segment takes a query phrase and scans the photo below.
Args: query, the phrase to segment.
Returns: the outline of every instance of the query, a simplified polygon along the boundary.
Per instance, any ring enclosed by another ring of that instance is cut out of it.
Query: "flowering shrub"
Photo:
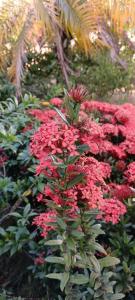
[[[1,129],[0,138],[0,190],[1,202],[0,253],[1,257],[0,262],[4,267],[5,261],[10,261],[15,274],[16,267],[9,256],[13,256],[13,261],[18,261],[19,254],[23,264],[27,256],[27,263],[23,269],[25,273],[25,282],[21,280],[22,272],[17,273],[14,277],[18,280],[20,289],[20,281],[28,286],[30,297],[38,283],[41,287],[40,296],[48,294],[51,299],[83,299],[87,300],[100,299],[114,300],[123,298],[125,293],[125,300],[131,299],[134,287],[134,264],[135,244],[133,240],[134,224],[134,213],[132,197],[134,197],[134,147],[133,143],[134,123],[133,118],[134,106],[130,105],[119,106],[85,100],[87,96],[86,90],[80,85],[79,89],[72,89],[63,100],[58,98],[51,98],[50,103],[42,102],[46,109],[41,110],[38,99],[27,97],[23,99],[22,103],[18,104],[16,99],[13,101],[9,100],[9,107],[3,103],[3,109],[0,113],[0,125]],[[29,278],[34,275],[31,281],[34,286],[28,285]],[[2,273],[0,275],[4,287],[5,281]],[[16,290],[13,286],[13,294],[17,294]],[[118,264],[120,259],[122,264]]]
[[[43,111],[38,110],[29,112],[41,121],[41,125],[32,138],[30,146],[30,151],[39,161],[36,171],[36,175],[43,174],[47,182],[42,193],[38,194],[37,201],[43,203],[46,211],[35,217],[33,224],[38,226],[41,230],[41,236],[46,238],[45,244],[49,246],[54,246],[59,249],[59,257],[55,256],[49,256],[45,258],[47,262],[64,265],[62,273],[51,273],[46,277],[61,280],[60,288],[65,291],[66,299],[70,299],[71,293],[74,289],[74,285],[84,284],[86,286],[92,288],[91,282],[89,276],[93,276],[92,267],[98,274],[98,281],[101,275],[101,265],[97,258],[97,251],[103,252],[108,260],[107,254],[97,242],[96,239],[99,233],[91,239],[91,231],[94,228],[90,224],[91,216],[94,212],[97,220],[102,220],[106,222],[118,223],[120,219],[126,212],[126,207],[123,201],[133,196],[134,176],[135,135],[133,130],[134,128],[134,118],[135,108],[131,105],[127,104],[122,106],[112,105],[105,103],[84,101],[83,96],[87,95],[81,86],[79,89],[70,91],[63,102],[59,111],[61,101],[51,101],[52,108],[47,109]],[[105,295],[106,299],[113,299],[114,290],[113,287],[109,293],[106,289]],[[77,266],[88,272],[87,274],[75,270]],[[109,257],[112,261],[102,267],[114,265],[113,258]],[[115,295],[115,299],[122,299],[123,295]],[[96,299],[101,299],[102,291],[100,295],[95,294]],[[85,294],[95,293],[85,290]],[[83,295],[81,288],[78,297]],[[51,236],[53,238],[48,241]]]

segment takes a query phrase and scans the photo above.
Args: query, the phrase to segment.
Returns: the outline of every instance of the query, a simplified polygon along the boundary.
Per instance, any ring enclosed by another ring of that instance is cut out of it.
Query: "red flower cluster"
[[[44,213],[43,213],[38,216],[36,216],[33,222],[33,225],[37,225],[43,229],[41,230],[43,230],[41,235],[44,237],[46,237],[48,232],[48,231],[56,229],[54,228],[56,227],[49,225],[48,224],[48,223],[53,222],[55,222],[56,214],[55,212],[50,212],[52,211]]]
[[[61,107],[63,102],[60,98],[52,98],[50,101],[51,104],[57,107]]]
[[[80,205],[84,205],[88,209],[98,209],[99,213],[98,218],[108,222],[117,223],[122,215],[126,213],[126,208],[122,201],[134,195],[130,185],[135,185],[135,164],[134,160],[135,154],[135,123],[134,118],[135,112],[135,108],[132,104],[114,105],[93,101],[86,101],[81,104],[79,119],[77,125],[67,125],[54,110],[48,110],[43,111],[37,110],[30,113],[36,117],[43,123],[33,137],[30,146],[30,150],[33,155],[39,159],[39,165],[37,166],[36,173],[38,175],[42,173],[48,178],[54,179],[57,184],[53,186],[53,190],[49,185],[46,185],[43,194],[39,194],[37,201],[46,202],[46,199],[51,200],[60,207],[65,208],[66,214],[75,218],[79,210]],[[54,230],[54,227],[46,224],[56,217],[56,212],[54,210],[41,214],[35,218],[34,223],[42,228],[42,235],[46,236],[48,231]],[[66,169],[66,177],[62,181],[59,169],[65,159],[72,156],[77,156],[77,161],[73,164],[69,164]],[[82,181],[72,186],[69,184],[78,174],[82,175]],[[83,154],[79,154],[78,146],[86,144],[89,148]],[[98,121],[93,115],[98,115]],[[62,188],[57,187],[59,182]]]
[[[129,164],[127,170],[125,171],[125,175],[127,179],[128,183],[133,184],[135,187],[135,162],[133,162]]]
[[[105,103],[93,101],[87,101],[82,104],[82,109],[89,114],[95,112],[99,112],[98,134],[102,140],[99,149],[98,153],[105,152],[111,154],[114,158],[124,159],[130,155],[135,155],[135,122],[134,118],[135,112],[135,108],[132,104],[116,105]],[[85,139],[88,137],[88,142],[91,137],[86,136]],[[101,146],[103,143],[104,140],[104,147]],[[96,142],[96,135],[95,140]],[[94,135],[93,138],[94,140]]]
[[[31,152],[38,158],[42,160],[46,158],[49,154],[55,154],[55,155],[64,153],[70,155],[76,155],[78,154],[75,142],[77,142],[79,135],[78,129],[74,128],[73,126],[69,126],[64,123],[63,121],[57,119],[55,120],[49,120],[49,122],[43,124],[35,134],[32,139],[31,146]]]
[[[45,262],[44,253],[40,253],[40,255],[34,259],[34,264],[37,265],[43,265]]]

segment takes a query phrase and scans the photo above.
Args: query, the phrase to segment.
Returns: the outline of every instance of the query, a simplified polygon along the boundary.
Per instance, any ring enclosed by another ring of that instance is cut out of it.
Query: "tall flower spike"
[[[68,93],[68,95],[71,99],[73,101],[79,103],[81,103],[86,100],[87,95],[88,97],[88,92],[86,88],[87,87],[85,87],[82,85],[77,85],[77,86],[76,88],[72,88]]]

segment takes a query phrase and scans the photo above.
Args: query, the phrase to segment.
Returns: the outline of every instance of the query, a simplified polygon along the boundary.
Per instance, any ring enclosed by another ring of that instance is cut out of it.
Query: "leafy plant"
[[[45,261],[49,264],[54,264],[54,271],[45,277],[60,281],[60,289],[66,299],[122,299],[125,295],[120,291],[115,290],[115,283],[110,279],[115,275],[106,268],[113,267],[119,263],[119,259],[107,254],[103,246],[98,243],[99,236],[103,234],[100,224],[94,222],[96,218],[102,218],[106,221],[118,222],[120,215],[125,213],[125,207],[115,198],[110,200],[108,195],[104,196],[105,183],[101,178],[107,175],[102,175],[98,177],[101,172],[95,159],[90,157],[91,149],[88,143],[89,135],[87,130],[86,144],[84,144],[85,127],[89,117],[85,116],[85,122],[83,123],[79,120],[81,104],[87,95],[85,89],[81,86],[68,92],[63,103],[65,114],[56,107],[52,106],[54,110],[47,110],[39,115],[35,111],[35,116],[42,120],[43,124],[34,135],[30,147],[31,152],[35,157],[39,159],[39,165],[37,169],[37,174],[43,174],[48,183],[45,187],[43,191],[38,197],[38,201],[47,205],[47,211],[40,213],[34,220],[34,224],[38,226],[41,230],[41,234],[45,239],[44,244],[51,253],[51,255],[45,257]],[[60,99],[55,98],[51,100],[51,105],[55,105],[59,107]],[[103,255],[103,258],[99,258],[98,255]],[[97,213],[92,209],[97,208]],[[96,203],[97,197],[101,197]],[[115,207],[115,213],[113,210],[113,204]],[[93,170],[91,163],[95,166]],[[96,187],[95,194],[92,193]],[[121,206],[120,210],[117,206]],[[100,196],[98,195],[100,189]]]

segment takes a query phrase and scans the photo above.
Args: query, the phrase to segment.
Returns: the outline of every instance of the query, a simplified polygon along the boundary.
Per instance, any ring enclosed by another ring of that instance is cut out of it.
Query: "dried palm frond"
[[[108,18],[110,22],[110,26],[112,26],[115,32],[116,32],[119,34],[123,33],[123,32],[134,28],[135,24],[135,1],[133,0],[106,0],[105,3],[105,16],[108,16]]]
[[[56,21],[56,17],[55,10],[54,1],[50,1],[34,0],[34,2],[35,12],[37,17],[41,22],[42,26],[44,30],[44,32],[47,36],[47,37],[50,41],[54,35],[53,26],[53,25]]]
[[[10,77],[15,83],[19,92],[21,79],[23,72],[23,67],[26,60],[26,56],[27,44],[32,45],[35,40],[36,35],[38,39],[38,31],[42,31],[44,39],[55,43],[65,79],[68,85],[67,70],[68,69],[65,65],[61,34],[62,31],[66,33],[69,37],[72,36],[81,49],[85,51],[86,54],[90,54],[95,49],[95,45],[100,46],[105,46],[110,48],[114,58],[116,60],[122,65],[124,63],[119,60],[119,48],[117,44],[117,36],[122,36],[123,33],[135,26],[135,0],[22,0],[3,0],[2,5],[0,2],[0,69],[4,70],[8,67],[8,73]],[[116,41],[113,36],[114,30],[116,33]]]
[[[98,28],[98,23],[97,21],[100,16],[99,9],[100,5],[100,1],[97,1],[98,0],[87,2],[89,1],[71,0],[56,0],[57,7],[61,24],[62,24],[62,26],[68,34],[75,38],[76,41],[83,50],[87,53],[89,53],[91,48],[93,44],[90,38],[90,33],[92,32],[96,33],[96,32]]]
[[[14,84],[15,84],[17,91],[18,96],[20,93],[21,79],[23,75],[23,71],[24,65],[25,64],[27,60],[26,55],[26,46],[28,42],[28,33],[32,25],[33,20],[34,21],[33,17],[33,13],[30,11],[29,11],[26,19],[23,24],[21,31],[20,31],[14,46],[12,52],[12,63],[10,67],[8,69],[8,73],[9,77]]]

